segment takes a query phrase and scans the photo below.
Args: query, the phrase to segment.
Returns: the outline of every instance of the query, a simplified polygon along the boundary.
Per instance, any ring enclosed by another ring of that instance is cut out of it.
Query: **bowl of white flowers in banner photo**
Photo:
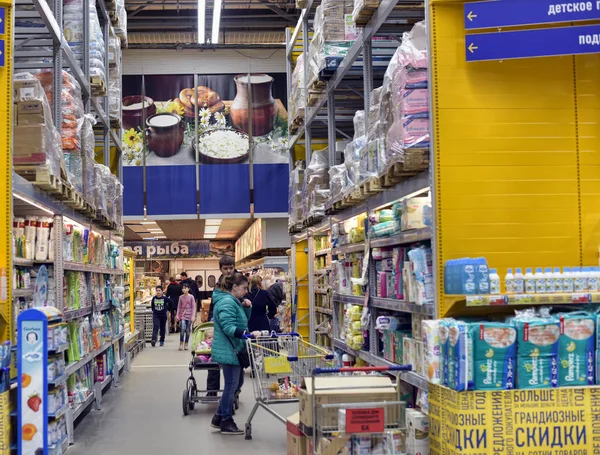
[[[249,157],[249,137],[246,133],[225,127],[210,129],[201,133],[198,137],[198,141],[197,145],[199,153],[200,162],[206,164],[232,164],[244,162]],[[196,147],[196,143],[193,140],[193,146]]]

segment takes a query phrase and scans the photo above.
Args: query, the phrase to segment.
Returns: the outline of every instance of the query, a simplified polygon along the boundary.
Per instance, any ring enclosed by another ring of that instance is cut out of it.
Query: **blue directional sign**
[[[500,60],[583,54],[600,53],[600,25],[589,25],[558,28],[475,34],[468,34],[465,41],[466,59],[469,62],[491,60]]]
[[[464,21],[466,30],[526,25],[595,20],[600,19],[600,3],[596,0],[574,1],[542,0],[495,0],[497,1],[468,2],[464,4]]]
[[[4,40],[0,40],[0,66],[1,68],[5,67],[5,42]]]
[[[0,35],[4,35],[5,33],[5,26],[6,14],[6,10],[4,7],[0,7]]]

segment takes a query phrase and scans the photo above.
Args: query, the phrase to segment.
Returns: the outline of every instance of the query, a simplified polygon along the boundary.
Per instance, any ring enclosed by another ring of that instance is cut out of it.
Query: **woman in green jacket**
[[[216,413],[211,422],[211,427],[220,429],[221,433],[227,435],[244,434],[244,431],[239,429],[233,420],[232,415],[233,403],[236,392],[242,388],[244,371],[238,362],[237,354],[246,348],[243,336],[248,333],[248,321],[251,311],[251,302],[243,299],[248,291],[248,279],[240,273],[235,273],[230,276],[224,277],[221,290],[215,289],[212,298],[214,302],[214,338],[212,346],[212,355],[213,361],[221,365],[225,382],[222,396]],[[255,336],[260,336],[260,332],[251,332]]]

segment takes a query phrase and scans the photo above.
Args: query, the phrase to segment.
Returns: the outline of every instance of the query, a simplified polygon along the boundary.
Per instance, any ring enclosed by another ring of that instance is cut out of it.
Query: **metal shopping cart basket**
[[[312,406],[312,446],[308,452],[321,455],[336,455],[346,448],[348,453],[365,455],[374,453],[397,454],[405,454],[405,413],[406,403],[401,401],[398,389],[389,379],[379,376],[351,376],[356,372],[366,373],[411,371],[411,365],[398,365],[386,367],[331,368],[315,368],[311,376]],[[316,394],[338,394],[327,400],[315,400]],[[316,379],[327,375],[337,375],[335,381]],[[352,397],[351,402],[345,402],[344,398]]]
[[[304,377],[309,377],[314,369],[319,367],[324,368],[333,366],[333,353],[304,341],[298,333],[280,334],[272,333],[255,339],[252,335],[245,336],[253,370],[253,387],[256,401],[246,423],[245,432],[246,439],[252,439],[252,421],[257,409],[261,407],[285,424],[286,419],[273,410],[269,405],[281,403],[298,402],[299,389]]]

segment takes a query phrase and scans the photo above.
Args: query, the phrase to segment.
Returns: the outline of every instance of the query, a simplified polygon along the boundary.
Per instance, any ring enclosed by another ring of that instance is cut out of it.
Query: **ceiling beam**
[[[128,29],[138,31],[145,30],[149,32],[156,32],[158,27],[161,31],[168,30],[196,31],[197,27],[197,23],[195,22],[167,21],[147,21],[133,22],[128,26]],[[286,27],[287,23],[284,22],[270,23],[266,21],[256,22],[242,21],[238,23],[225,22],[221,24],[221,30],[228,30],[251,29],[258,29],[267,31],[282,30]]]
[[[155,1],[153,0],[148,0],[146,3],[138,7],[134,10],[128,13],[128,19],[134,16],[149,6]]]

